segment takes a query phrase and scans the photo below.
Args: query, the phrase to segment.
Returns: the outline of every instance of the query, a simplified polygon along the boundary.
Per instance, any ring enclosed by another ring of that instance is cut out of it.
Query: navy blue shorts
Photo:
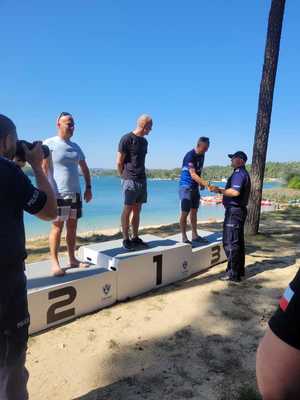
[[[181,203],[181,210],[184,212],[189,212],[191,208],[192,209],[198,209],[200,204],[200,196],[199,189],[193,189],[186,187],[180,187],[179,191],[179,195]]]
[[[139,181],[129,180],[127,179],[122,181],[122,185],[124,200],[124,204],[126,205],[130,205],[146,203],[147,201],[147,184],[146,180],[144,181]]]

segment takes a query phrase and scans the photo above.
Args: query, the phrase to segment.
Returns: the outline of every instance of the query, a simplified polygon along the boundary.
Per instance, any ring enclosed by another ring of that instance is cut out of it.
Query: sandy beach
[[[66,324],[30,338],[27,363],[30,374],[29,386],[30,400],[59,400],[79,399],[83,400],[190,399],[216,400],[257,399],[255,379],[255,354],[258,343],[266,328],[267,322],[283,290],[295,274],[300,264],[295,255],[299,255],[300,209],[289,209],[284,211],[262,215],[261,234],[247,240],[247,279],[241,285],[231,285],[218,280],[225,268],[224,263],[188,280],[177,283]],[[29,257],[31,261],[48,257],[46,242],[29,242]],[[178,223],[169,226],[146,228],[146,232],[165,236],[178,231]],[[88,241],[107,240],[106,235],[95,235],[79,239],[81,243]],[[213,223],[200,226],[208,230],[220,230],[221,223]]]

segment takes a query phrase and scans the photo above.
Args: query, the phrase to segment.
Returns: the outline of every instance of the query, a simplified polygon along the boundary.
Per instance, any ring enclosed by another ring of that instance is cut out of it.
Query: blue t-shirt
[[[80,193],[79,170],[78,172],[79,161],[86,159],[80,147],[75,143],[69,140],[62,140],[59,136],[55,136],[44,141],[44,144],[48,146],[52,155],[53,167],[53,171],[49,171],[49,180],[56,194],[64,196],[68,195],[72,195],[75,193]]]
[[[47,198],[46,194],[33,186],[28,178],[20,168],[6,158],[0,157],[0,180],[1,184],[0,197],[0,265],[1,274],[4,271],[5,267],[17,265],[26,258],[25,243],[25,235],[23,219],[23,212],[24,210],[31,214],[35,214],[42,210],[46,202]]]
[[[240,193],[240,195],[236,197],[223,196],[223,204],[225,208],[230,207],[246,207],[248,204],[251,186],[251,183],[249,174],[245,167],[241,167],[236,169],[235,169],[233,173],[228,180],[225,189],[229,189],[230,188],[234,189]]]
[[[191,168],[196,170],[196,175],[201,176],[205,158],[205,154],[197,154],[195,150],[196,149],[193,149],[186,154],[183,160],[181,173],[180,182],[179,183],[180,187],[185,187],[193,189],[197,189],[199,185],[196,181],[193,180],[189,171]]]

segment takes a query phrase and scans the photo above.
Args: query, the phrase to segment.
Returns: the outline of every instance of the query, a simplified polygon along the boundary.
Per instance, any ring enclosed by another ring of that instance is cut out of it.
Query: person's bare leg
[[[75,254],[76,248],[76,243],[77,223],[77,219],[73,219],[69,218],[66,222],[66,238],[67,248],[70,266],[78,266],[80,265],[80,261],[76,258]]]
[[[257,381],[260,392],[263,396],[263,400],[296,400],[300,399],[300,351],[290,346],[277,337],[270,329],[268,329],[258,348],[257,355],[256,365]]]
[[[121,220],[123,237],[124,240],[128,240],[129,238],[129,233],[130,215],[132,210],[132,206],[126,205],[124,205],[124,208],[121,216]]]
[[[50,253],[52,265],[52,273],[56,276],[61,276],[65,274],[65,272],[60,266],[58,255],[60,245],[62,230],[63,230],[64,222],[62,221],[55,221],[57,222],[53,222],[49,236],[49,241]]]
[[[198,238],[197,225],[197,214],[198,210],[194,208],[191,208],[190,213],[190,220],[192,231],[192,238],[193,240]]]
[[[182,211],[180,217],[180,227],[182,236],[182,240],[183,242],[187,240],[188,240],[187,234],[186,233],[187,223],[187,219],[189,212]]]
[[[138,236],[139,227],[140,221],[140,214],[142,206],[142,205],[137,203],[133,206],[132,211],[132,219],[131,219],[133,238],[139,237]]]

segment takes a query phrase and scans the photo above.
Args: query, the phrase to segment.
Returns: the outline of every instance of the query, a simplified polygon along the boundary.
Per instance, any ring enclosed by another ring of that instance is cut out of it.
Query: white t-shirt
[[[79,171],[78,170],[79,162],[85,159],[84,153],[77,144],[69,140],[62,140],[59,136],[55,136],[44,141],[43,143],[49,147],[52,156],[53,166],[53,171],[49,171],[48,179],[57,195],[65,196],[74,194],[75,193],[80,193]]]

